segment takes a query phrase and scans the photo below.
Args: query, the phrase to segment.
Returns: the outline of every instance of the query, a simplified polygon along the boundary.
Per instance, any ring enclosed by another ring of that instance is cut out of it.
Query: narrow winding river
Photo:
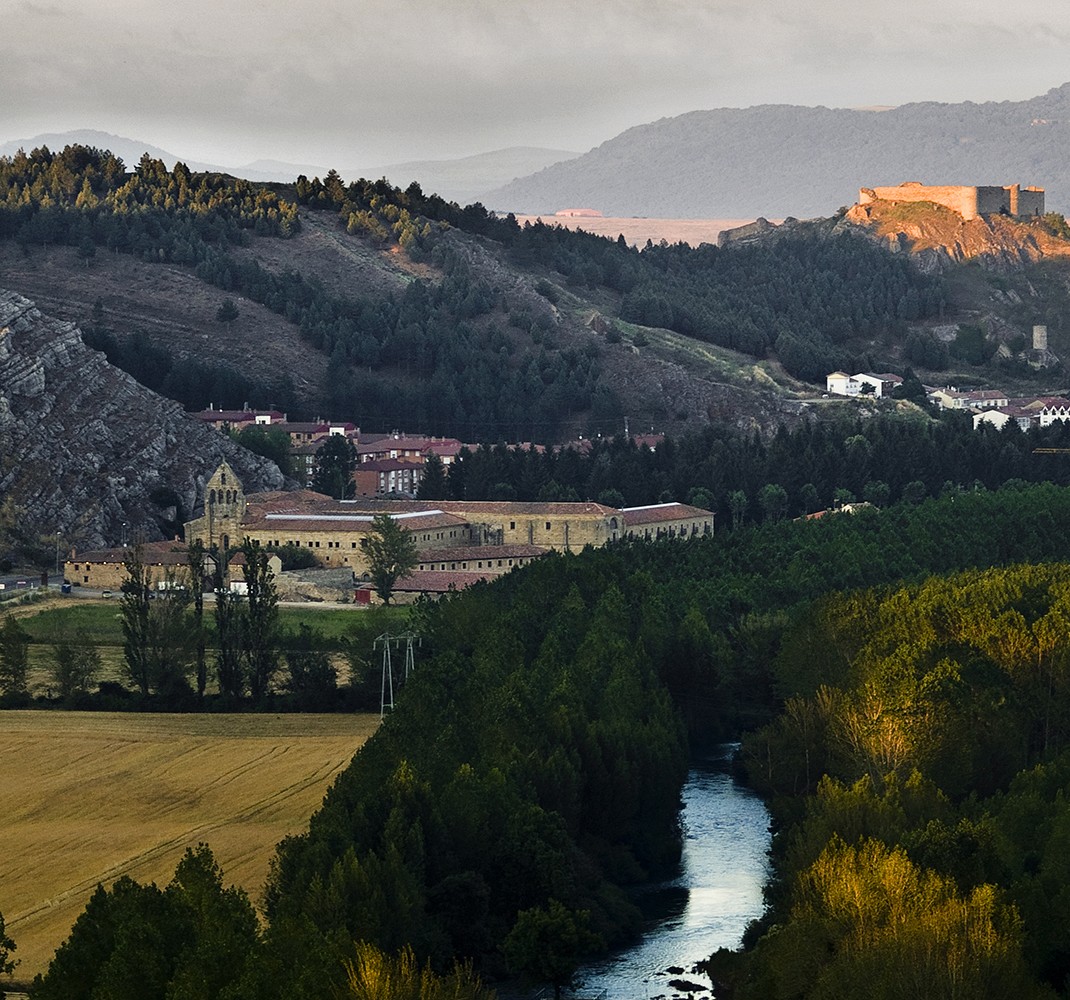
[[[760,798],[733,780],[728,767],[736,745],[728,745],[693,761],[683,792],[683,852],[678,877],[655,886],[645,893],[642,904],[648,919],[642,943],[581,970],[578,979],[584,984],[577,994],[586,997],[606,996],[607,1000],[645,1000],[682,994],[668,983],[679,978],[709,988],[709,979],[690,970],[719,947],[737,947],[747,924],[762,913],[762,889],[768,873],[769,816]],[[710,996],[706,991],[694,994],[698,998]]]

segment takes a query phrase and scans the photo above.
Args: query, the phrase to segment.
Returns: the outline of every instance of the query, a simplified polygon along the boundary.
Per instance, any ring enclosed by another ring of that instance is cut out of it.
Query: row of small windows
[[[444,562],[440,563],[420,564],[420,570],[435,571],[457,571],[457,562],[448,563]],[[497,567],[502,568],[522,565],[526,562],[522,557],[515,560],[511,558],[506,560],[497,559]],[[486,559],[486,569],[494,568],[494,560]],[[469,569],[469,564],[466,560],[460,564],[460,569],[465,570]],[[476,569],[484,569],[484,561],[478,561]]]

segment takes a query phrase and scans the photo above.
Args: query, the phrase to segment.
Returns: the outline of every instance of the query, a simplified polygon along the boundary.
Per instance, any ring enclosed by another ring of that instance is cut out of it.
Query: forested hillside
[[[34,996],[84,996],[130,969],[152,967],[141,998],[181,996],[194,948],[212,977],[200,995],[216,996],[228,978],[256,984],[257,996],[320,996],[343,984],[355,937],[391,951],[406,943],[443,968],[468,955],[489,975],[535,967],[528,941],[535,925],[557,927],[562,965],[629,932],[635,913],[620,891],[673,858],[677,845],[673,822],[685,762],[684,720],[693,740],[718,740],[758,728],[747,744],[754,779],[773,791],[806,792],[829,770],[820,801],[839,802],[852,827],[817,818],[794,854],[816,888],[792,898],[789,867],[773,915],[790,923],[731,974],[757,996],[806,995],[812,984],[854,983],[923,954],[935,984],[948,974],[985,977],[1023,995],[1046,996],[1039,982],[1058,980],[1061,958],[1045,894],[1060,870],[1046,818],[1060,816],[1056,755],[1070,732],[1062,710],[1065,567],[1051,561],[1070,559],[1070,495],[1061,487],[979,492],[815,522],[783,523],[696,541],[622,545],[543,560],[490,584],[475,587],[420,612],[426,648],[392,715],[335,785],[305,835],[284,841],[267,895],[268,929],[250,931],[246,909],[214,903],[190,914],[177,887],[167,906],[126,883],[96,897]],[[821,894],[838,879],[881,879],[886,869],[894,887],[927,886],[909,914],[910,944],[883,937],[883,912],[857,927]],[[946,930],[958,913],[979,930],[958,952]],[[780,859],[789,854],[802,804],[785,807]],[[863,969],[852,946],[860,935],[881,945]],[[984,809],[1018,832],[1003,846]],[[219,898],[219,884],[201,877],[206,902]],[[870,594],[836,597],[836,590],[881,586]],[[858,832],[889,837],[882,844],[856,843]],[[913,830],[903,857],[893,834]],[[1007,894],[987,888],[1001,871]],[[1014,775],[1035,763],[1054,770]],[[963,800],[969,790],[1000,800]],[[944,582],[928,576],[966,571]]]
[[[747,738],[744,754],[751,780],[769,794],[778,795],[777,877],[755,949],[738,964],[735,956],[719,955],[713,966],[735,984],[734,996],[766,999],[866,994],[879,997],[978,996],[991,991],[1033,997],[1065,995],[1070,956],[1062,929],[1066,924],[1064,837],[1070,732],[1067,650],[1070,645],[1070,565],[1014,566],[928,579],[919,584],[830,596],[795,615],[776,657],[775,683],[786,703],[778,721]]]
[[[190,345],[154,340],[152,351],[123,352],[120,342],[144,331],[111,328],[105,303],[84,318],[91,341],[131,367],[133,375],[195,407],[267,398],[297,411],[326,403],[334,414],[379,426],[410,425],[472,439],[517,438],[549,440],[571,428],[616,429],[624,413],[661,422],[706,420],[720,379],[702,379],[701,353],[658,350],[656,327],[741,360],[774,357],[790,374],[813,381],[834,367],[868,367],[873,341],[905,338],[908,324],[940,314],[946,304],[941,280],[919,273],[906,257],[891,255],[860,236],[806,230],[762,248],[650,247],[641,252],[620,242],[494,217],[478,205],[461,208],[412,185],[403,192],[382,181],[345,183],[333,172],[322,181],[299,178],[292,192],[210,174],[193,175],[180,163],[171,171],[146,156],[132,175],[109,153],[71,146],[57,155],[43,149],[0,161],[0,237],[14,240],[28,262],[57,245],[71,246],[90,275],[102,251],[127,254],[165,269],[184,268],[223,296],[238,296],[286,322],[327,362],[314,395],[300,384],[301,364],[265,370],[255,352],[244,352],[248,372],[229,365],[212,379],[202,368],[206,352],[224,353],[233,316]],[[316,231],[321,241],[339,240],[350,257],[406,263],[388,282],[348,285],[288,266],[279,241],[302,239],[299,208],[339,223]],[[607,318],[595,333],[583,323],[596,311]],[[681,398],[666,398],[665,386],[678,384]]]
[[[698,111],[634,127],[580,157],[547,168],[485,195],[484,202],[497,210],[544,214],[579,205],[600,210],[604,215],[682,218],[826,217],[857,199],[858,188],[916,180],[929,184],[1033,184],[1046,188],[1048,210],[1070,211],[1070,174],[1064,154],[1070,123],[1070,83],[1023,102],[914,103],[883,111],[784,105]]]
[[[671,500],[686,501],[716,512],[718,530],[797,517],[847,502],[867,501],[881,508],[895,502],[917,503],[926,498],[1042,481],[1070,486],[1070,463],[1063,454],[1035,453],[1036,448],[1070,448],[1070,431],[1061,423],[1023,433],[1014,423],[1001,431],[987,425],[975,430],[965,414],[948,412],[935,421],[916,411],[911,415],[893,414],[864,418],[835,418],[808,422],[793,430],[782,428],[768,439],[721,426],[660,443],[654,450],[623,438],[595,440],[586,454],[571,448],[541,451],[494,446],[462,451],[444,479],[425,478],[420,493],[425,499],[558,500],[592,499],[615,506],[638,506]]]

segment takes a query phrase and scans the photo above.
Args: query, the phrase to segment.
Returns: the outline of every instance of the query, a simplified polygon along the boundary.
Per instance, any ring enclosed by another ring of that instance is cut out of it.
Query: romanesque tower
[[[241,482],[228,463],[224,460],[205,485],[204,516],[190,525],[190,534],[200,537],[208,549],[217,546],[224,550],[241,543],[242,537],[241,524],[246,512],[246,499]]]

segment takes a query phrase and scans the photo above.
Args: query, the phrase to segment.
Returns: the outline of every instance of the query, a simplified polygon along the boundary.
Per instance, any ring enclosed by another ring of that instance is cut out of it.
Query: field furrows
[[[0,787],[5,788],[5,809],[0,815],[0,837],[6,848],[0,855],[0,909],[18,946],[20,981],[43,969],[98,883],[108,886],[124,873],[144,882],[168,883],[185,848],[204,841],[210,844],[228,883],[241,885],[257,900],[276,844],[285,835],[301,831],[332,780],[379,723],[376,716],[182,716],[91,713],[0,712]]]

